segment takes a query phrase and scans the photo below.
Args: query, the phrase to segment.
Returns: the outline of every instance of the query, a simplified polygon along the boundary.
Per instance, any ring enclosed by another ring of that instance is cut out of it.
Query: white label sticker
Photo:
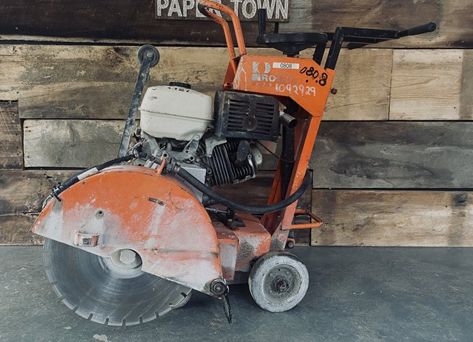
[[[290,70],[297,69],[295,70],[299,69],[300,65],[297,63],[290,63],[274,62],[273,64],[273,68],[276,69],[286,69]]]

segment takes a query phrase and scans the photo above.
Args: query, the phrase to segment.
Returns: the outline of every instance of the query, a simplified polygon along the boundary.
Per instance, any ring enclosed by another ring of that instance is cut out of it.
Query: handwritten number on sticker
[[[327,82],[328,75],[326,73],[322,73],[321,78],[320,77],[319,83],[321,86],[325,86]]]
[[[309,77],[310,77],[322,86],[325,86],[327,82],[328,76],[325,72],[320,75],[319,71],[314,68],[315,67],[310,67],[308,68],[304,66],[300,71],[300,74],[304,74]]]

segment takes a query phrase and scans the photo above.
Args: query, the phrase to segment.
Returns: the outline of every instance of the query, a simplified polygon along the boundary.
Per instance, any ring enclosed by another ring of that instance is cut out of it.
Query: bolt
[[[286,244],[286,248],[291,249],[295,247],[295,241],[293,239],[289,239]]]
[[[275,280],[274,285],[274,287],[278,293],[283,293],[288,291],[289,289],[289,283],[286,279],[279,277]]]
[[[228,287],[223,281],[219,279],[215,279],[210,285],[210,292],[215,295],[219,297],[224,296],[228,291]]]
[[[120,262],[126,265],[129,265],[135,262],[136,257],[136,253],[134,251],[129,249],[124,249],[126,250],[121,250],[119,253],[119,258]]]

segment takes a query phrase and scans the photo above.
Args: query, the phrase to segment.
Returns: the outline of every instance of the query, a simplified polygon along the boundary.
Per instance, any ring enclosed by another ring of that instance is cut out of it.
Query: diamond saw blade
[[[133,255],[133,251],[127,249],[121,257],[104,258],[71,246],[52,240],[45,240],[43,258],[47,276],[53,286],[56,293],[64,304],[78,315],[94,322],[116,326],[131,326],[150,321],[176,308],[183,306],[191,293],[191,289],[183,286],[144,272],[140,270],[141,261],[138,255]]]

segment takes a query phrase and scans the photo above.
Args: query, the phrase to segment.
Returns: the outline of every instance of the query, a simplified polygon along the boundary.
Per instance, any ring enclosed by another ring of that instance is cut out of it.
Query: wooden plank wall
[[[473,3],[468,0],[408,1],[369,0],[359,1],[325,0],[313,1],[291,0],[290,22],[281,24],[281,31],[331,31],[338,25],[386,28],[404,28],[433,20],[439,24],[439,30],[433,33],[355,50],[342,50],[334,86],[337,91],[328,101],[326,114],[312,160],[314,172],[313,210],[327,222],[321,229],[313,232],[312,245],[431,246],[473,246],[473,224],[469,217],[473,209],[471,173],[473,162],[473,28],[470,23],[473,13]],[[40,242],[29,231],[33,218],[53,184],[66,178],[79,169],[114,158],[137,70],[136,51],[142,42],[157,44],[161,54],[161,62],[151,73],[150,84],[163,84],[173,80],[190,83],[196,90],[211,94],[219,87],[226,68],[227,54],[220,29],[210,22],[179,22],[156,20],[153,15],[153,1],[134,2],[130,0],[101,1],[46,0],[37,3],[33,12],[29,1],[21,0],[5,0],[0,8],[0,127],[2,139],[0,146],[0,244],[31,244]],[[251,53],[272,54],[278,52],[255,45],[255,23],[243,23]],[[249,183],[248,188],[259,194],[262,183]]]

